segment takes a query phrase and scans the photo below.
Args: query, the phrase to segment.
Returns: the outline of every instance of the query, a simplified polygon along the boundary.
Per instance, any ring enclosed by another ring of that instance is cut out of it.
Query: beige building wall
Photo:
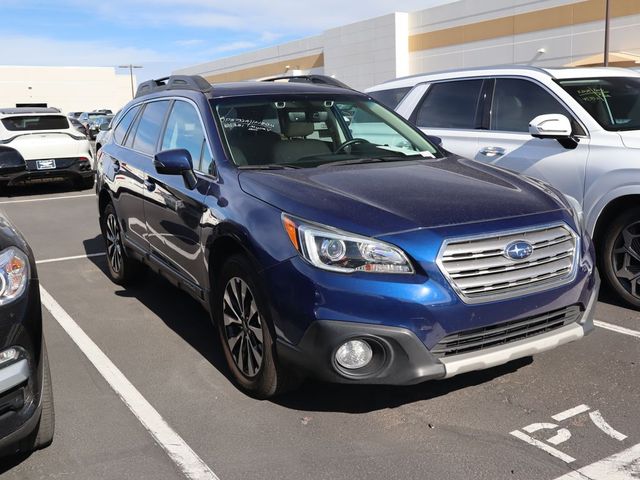
[[[117,75],[114,69],[109,67],[41,67],[19,66],[0,66],[0,107],[14,107],[18,103],[45,103],[49,106],[59,108],[65,114],[71,111],[84,111],[107,107],[115,112],[131,99],[130,75]],[[136,81],[134,76],[134,86]]]
[[[318,73],[334,76],[359,90],[401,76],[451,69],[516,63],[530,65],[559,67],[603,52],[605,0],[459,0],[454,2],[411,13],[395,13],[331,29],[309,38],[218,60],[180,70],[173,73],[202,74],[212,82],[246,80],[276,75]],[[611,0],[611,51],[631,54],[631,59],[618,66],[640,66],[640,0]]]
[[[605,0],[543,0],[532,2],[528,0],[494,0],[479,2],[475,0],[461,0],[454,3],[440,6],[412,14],[410,22],[409,58],[409,68],[412,73],[513,63],[540,66],[562,66],[603,51]],[[640,55],[640,0],[611,0],[611,52],[622,51]]]

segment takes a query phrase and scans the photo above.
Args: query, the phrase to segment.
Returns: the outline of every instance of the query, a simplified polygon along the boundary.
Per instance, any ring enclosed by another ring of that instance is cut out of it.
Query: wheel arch
[[[109,203],[112,203],[112,198],[109,192],[106,188],[102,188],[99,195],[98,199],[98,203],[99,215],[101,218],[106,207]]]
[[[599,210],[598,214],[586,227],[593,226],[587,229],[591,232],[595,244],[598,246],[602,244],[603,237],[607,227],[622,212],[631,208],[640,206],[640,189],[634,192],[615,196],[606,202],[602,202],[603,206]]]

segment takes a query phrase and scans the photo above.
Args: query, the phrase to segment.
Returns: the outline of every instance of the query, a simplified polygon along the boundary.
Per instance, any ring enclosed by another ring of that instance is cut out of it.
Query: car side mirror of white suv
[[[529,132],[534,138],[547,139],[556,139],[564,147],[568,149],[575,149],[578,143],[578,139],[573,136],[572,131],[572,126],[570,121],[565,115],[559,114],[546,114],[535,117],[529,124]]]

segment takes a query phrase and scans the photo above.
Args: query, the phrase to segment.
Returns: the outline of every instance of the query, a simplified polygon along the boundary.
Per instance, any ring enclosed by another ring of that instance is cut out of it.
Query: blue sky
[[[0,31],[0,65],[116,66],[122,64],[137,63],[146,67],[136,72],[140,80],[167,75],[174,69],[317,34],[326,29],[396,11],[414,11],[451,0],[324,0],[320,2],[307,2],[299,0],[277,0],[270,2],[256,0],[0,0],[2,27]]]

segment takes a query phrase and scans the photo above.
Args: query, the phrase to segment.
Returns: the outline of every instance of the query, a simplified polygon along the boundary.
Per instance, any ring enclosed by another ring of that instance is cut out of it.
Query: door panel
[[[208,181],[200,177],[194,190],[187,189],[181,176],[177,175],[162,175],[155,173],[148,176],[145,191],[145,211],[146,225],[151,253],[182,277],[194,285],[202,287],[206,284],[204,275],[206,271],[200,242],[201,218],[206,209],[204,202],[208,188]]]
[[[478,136],[478,148],[474,159],[484,163],[495,165],[545,181],[556,187],[565,194],[571,196],[581,203],[583,198],[586,161],[589,154],[589,138],[581,138],[577,148],[573,150],[565,149],[557,140],[549,139],[536,139],[527,134],[479,131]],[[485,153],[494,149],[499,149],[503,153],[491,154]]]

